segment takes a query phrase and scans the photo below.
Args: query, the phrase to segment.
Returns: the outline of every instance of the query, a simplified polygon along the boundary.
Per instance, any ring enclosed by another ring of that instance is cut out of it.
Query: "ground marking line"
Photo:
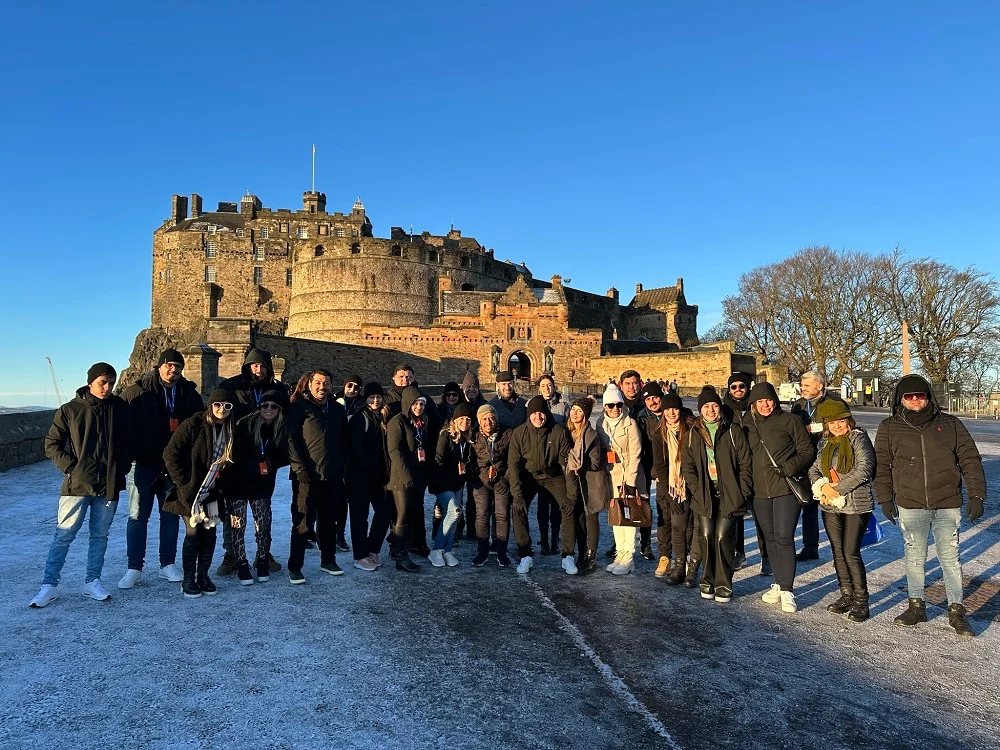
[[[528,584],[541,601],[542,605],[553,613],[558,620],[561,630],[568,634],[578,648],[583,651],[615,695],[622,699],[632,710],[640,714],[655,733],[668,742],[671,750],[683,750],[664,725],[640,699],[632,692],[626,684],[600,656],[590,644],[580,629],[560,611],[540,586],[525,574],[519,574],[520,578]]]

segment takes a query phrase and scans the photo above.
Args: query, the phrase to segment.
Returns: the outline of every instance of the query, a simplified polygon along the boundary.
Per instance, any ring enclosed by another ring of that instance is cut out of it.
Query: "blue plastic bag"
[[[877,519],[876,514],[872,512],[867,529],[861,541],[861,546],[863,547],[880,542],[883,538],[883,532],[880,524]]]

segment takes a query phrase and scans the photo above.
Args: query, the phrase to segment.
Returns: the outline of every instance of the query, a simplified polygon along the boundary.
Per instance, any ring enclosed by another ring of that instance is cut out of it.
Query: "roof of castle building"
[[[245,226],[243,214],[231,212],[209,212],[200,214],[198,218],[188,218],[176,225],[168,228],[167,232],[191,230],[200,231],[207,231],[210,225],[229,230],[234,230]]]
[[[632,307],[638,307],[647,306],[654,307],[686,302],[684,301],[680,288],[676,286],[651,289],[647,289],[637,293],[629,305]]]

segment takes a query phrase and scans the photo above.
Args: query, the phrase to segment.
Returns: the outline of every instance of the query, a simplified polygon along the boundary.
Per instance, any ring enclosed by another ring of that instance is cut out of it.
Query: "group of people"
[[[306,550],[319,547],[320,571],[342,576],[336,552],[351,550],[354,568],[371,573],[383,565],[382,544],[400,572],[417,573],[421,557],[437,568],[455,567],[454,541],[463,532],[477,544],[471,565],[482,568],[494,554],[499,567],[511,566],[507,541],[513,525],[519,574],[527,574],[536,563],[528,511],[536,499],[540,555],[559,554],[566,575],[585,575],[597,571],[602,512],[608,511],[613,539],[605,571],[622,577],[635,571],[635,554],[653,561],[652,528],[655,514],[658,561],[653,575],[669,584],[698,588],[701,596],[724,604],[732,599],[734,571],[746,565],[744,523],[754,519],[761,560],[760,575],[775,577],[763,600],[795,613],[794,583],[797,562],[818,557],[820,512],[829,539],[841,596],[827,608],[860,623],[869,618],[867,578],[860,548],[876,503],[904,535],[909,602],[897,625],[925,622],[924,574],[929,532],[933,532],[947,592],[949,624],[961,635],[973,635],[963,604],[957,539],[965,484],[969,521],[982,515],[987,488],[978,450],[963,423],[940,409],[926,380],[912,374],[899,380],[891,412],[873,442],[817,371],[802,375],[802,397],[785,412],[772,385],[734,372],[723,394],[706,385],[697,396],[696,412],[685,407],[677,391],[629,370],[605,388],[598,419],[593,420],[594,398],[563,399],[551,374],[541,375],[533,398],[520,396],[510,372],[496,374],[496,394],[487,401],[473,372],[445,386],[438,404],[423,393],[409,365],[398,365],[388,389],[352,374],[336,393],[330,372],[318,368],[303,375],[291,391],[275,378],[269,353],[252,348],[239,374],[222,382],[204,403],[193,383],[183,377],[183,355],[169,348],[139,381],[113,396],[117,373],[108,363],[95,363],[75,398],[59,408],[45,442],[46,453],[64,474],[56,529],[34,608],[53,602],[69,545],[89,512],[90,542],[84,595],[101,601],[109,597],[100,580],[110,527],[121,491],[128,489],[127,570],[117,586],[127,590],[142,581],[149,521],[154,501],[159,503],[159,577],[180,584],[185,598],[218,593],[209,574],[221,524],[225,556],[216,573],[251,586],[282,569],[271,553],[271,501],[278,469],[290,466],[292,523],[287,571],[290,584],[303,584]],[[245,543],[248,509],[254,524],[257,554],[251,564]],[[423,501],[427,490],[435,498],[429,538]],[[793,539],[801,516],[803,548],[797,555]],[[175,558],[181,523],[185,529],[179,568]]]

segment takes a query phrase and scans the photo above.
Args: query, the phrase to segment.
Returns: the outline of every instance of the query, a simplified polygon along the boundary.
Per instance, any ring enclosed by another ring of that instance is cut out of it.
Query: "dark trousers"
[[[349,511],[346,489],[345,486],[336,496],[334,503],[334,521],[336,529],[337,538],[343,538],[346,531]]]
[[[538,527],[542,542],[548,543],[549,539],[554,543],[558,537],[562,521],[562,512],[555,499],[544,494],[540,494],[538,498],[537,513]]]
[[[395,512],[395,516],[393,520],[393,532],[398,544],[405,539],[412,547],[415,539],[419,539],[418,543],[426,544],[426,535],[424,525],[424,487],[421,485],[401,490],[392,490],[392,496]],[[418,531],[414,532],[414,526],[420,527]]]
[[[700,545],[704,573],[701,580],[701,584],[710,586],[713,591],[722,588],[732,591],[732,582],[734,567],[734,551],[732,543],[732,531],[733,519],[719,517],[718,510],[711,516],[695,514],[699,532]]]
[[[658,481],[656,497],[657,519],[657,539],[659,556],[671,558],[673,553],[672,526],[672,515],[671,511],[674,501],[666,491],[665,485],[664,492],[660,493],[660,485]]]
[[[813,554],[818,553],[819,535],[819,503],[814,501],[806,505],[801,507],[802,539],[802,543],[803,551]]]
[[[343,495],[343,481],[334,481],[317,481],[306,483],[299,483],[297,495],[291,500],[292,523],[288,569],[292,571],[301,571],[305,555],[308,529],[307,520],[309,509],[312,508],[316,514],[317,536],[321,554],[321,563],[335,562],[337,533],[335,508],[339,497]]]
[[[578,544],[581,554],[587,554],[596,556],[600,535],[600,515],[597,513],[590,513],[582,512],[578,520],[578,528],[582,533],[578,534]]]
[[[754,498],[755,514],[765,535],[768,553],[776,583],[785,591],[792,591],[796,568],[794,538],[800,507],[795,497],[790,495],[773,498]]]
[[[206,529],[200,523],[193,528],[184,518],[185,536],[182,546],[182,566],[185,577],[190,578],[207,576],[211,566],[217,539],[216,527]]]
[[[865,566],[861,557],[861,542],[870,521],[871,513],[853,514],[824,512],[823,517],[824,525],[832,548],[834,565],[840,587],[844,591],[849,591],[856,596],[867,596],[868,592]]]
[[[699,535],[695,533],[697,522],[696,518],[688,502],[681,506],[674,503],[670,509],[671,515],[670,521],[672,537],[673,560],[683,565],[689,557],[693,561],[698,561],[702,559],[702,548]]]
[[[573,555],[576,539],[574,505],[568,497],[565,476],[560,476],[538,480],[527,474],[521,474],[523,496],[513,500],[513,523],[519,556],[533,556],[533,551],[529,527],[528,512],[532,500],[536,494],[540,497],[545,496],[555,501],[562,511],[561,527],[562,537],[562,556]]]
[[[501,492],[484,485],[474,488],[473,493],[475,528],[475,536],[480,541],[489,541],[490,536],[491,516],[495,516],[496,539],[499,546],[506,548],[509,534],[511,498],[509,492]]]
[[[389,507],[391,500],[384,486],[378,480],[374,480],[360,471],[351,476],[347,483],[348,502],[350,513],[350,522],[352,550],[354,559],[361,560],[373,553],[378,554],[390,523]],[[368,523],[370,508],[373,512],[370,528]]]
[[[745,524],[746,516],[742,519],[734,518],[732,526],[734,549],[735,553],[745,555]],[[767,559],[767,553],[766,544],[763,533],[755,517],[753,517],[754,528],[757,536],[758,545],[762,561]]]

